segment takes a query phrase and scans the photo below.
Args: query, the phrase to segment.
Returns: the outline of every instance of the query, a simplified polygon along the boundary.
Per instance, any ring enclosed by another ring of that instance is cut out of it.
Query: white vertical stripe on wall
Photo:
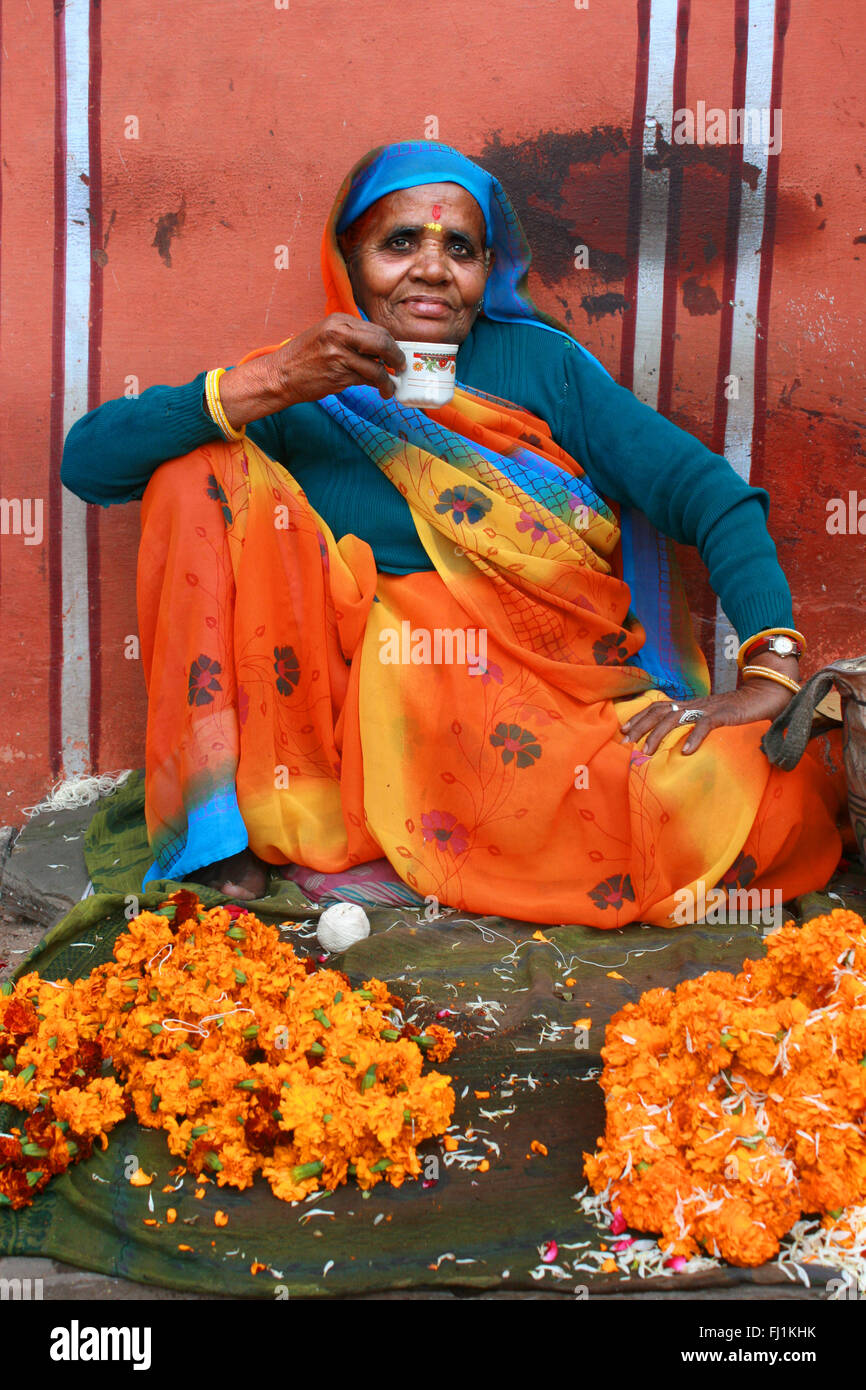
[[[64,377],[63,429],[64,437],[75,420],[87,411],[90,287],[90,246],[89,183],[88,105],[89,64],[89,0],[67,0],[64,11],[67,155],[66,164],[67,225],[66,234]],[[61,675],[61,725],[64,778],[79,776],[89,770],[90,639],[88,601],[88,563],[86,537],[86,504],[64,488],[62,492],[62,617],[63,667]]]
[[[760,172],[755,189],[742,182],[730,372],[738,384],[738,397],[728,401],[724,453],[743,480],[749,481],[755,413],[755,355],[757,343],[757,308],[765,214],[768,147],[759,140],[753,144],[753,131],[747,126],[743,153],[744,160],[759,167]],[[775,0],[750,0],[745,102],[747,112],[770,111],[775,27]],[[737,672],[736,663],[725,655],[725,641],[735,631],[717,601],[714,688],[720,691],[736,688]]]
[[[646,115],[643,137],[644,159],[641,188],[641,214],[635,324],[633,391],[642,401],[656,407],[658,396],[664,276],[669,194],[669,170],[647,170],[645,158],[655,152],[657,127],[669,143],[671,139],[673,111],[673,74],[676,52],[677,0],[654,0],[651,7]]]

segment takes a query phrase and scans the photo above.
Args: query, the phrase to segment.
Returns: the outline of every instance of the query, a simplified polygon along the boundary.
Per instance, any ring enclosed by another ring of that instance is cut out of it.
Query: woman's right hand
[[[230,424],[238,430],[244,424],[296,404],[315,401],[352,385],[376,386],[384,400],[395,395],[394,383],[384,364],[402,372],[406,364],[404,355],[394,339],[383,327],[344,313],[334,313],[291,339],[276,351],[229,370],[220,380],[220,399]]]

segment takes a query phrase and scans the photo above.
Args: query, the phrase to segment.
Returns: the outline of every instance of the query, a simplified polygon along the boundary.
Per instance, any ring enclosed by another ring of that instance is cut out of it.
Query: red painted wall
[[[178,383],[315,321],[321,311],[318,251],[322,226],[343,174],[370,146],[437,133],[501,177],[523,220],[536,255],[531,289],[539,305],[562,318],[616,376],[628,375],[637,202],[642,180],[641,35],[650,19],[662,33],[664,4],[560,0],[439,1],[434,8],[385,7],[375,0],[227,0],[208,6],[83,3],[88,36],[91,274],[88,403],[121,395],[128,381]],[[775,77],[784,119],[782,148],[766,186],[768,218],[760,251],[766,303],[757,329],[765,405],[755,420],[751,478],[772,493],[771,529],[794,594],[796,619],[811,641],[806,674],[831,657],[863,651],[864,537],[826,532],[826,503],[853,490],[866,501],[863,449],[864,276],[862,75],[865,49],[862,6],[778,2]],[[0,226],[0,497],[45,499],[45,537],[37,546],[14,534],[0,535],[0,801],[8,824],[62,772],[58,704],[65,604],[60,547],[58,390],[77,367],[62,360],[63,249],[64,103],[76,74],[62,31],[69,14],[0,0]],[[663,349],[665,413],[712,445],[720,428],[719,346],[724,334],[726,249],[737,193],[754,175],[731,147],[675,146],[667,129],[654,158],[671,173],[666,260],[655,268],[667,291]],[[142,765],[145,700],[140,664],[124,656],[125,638],[134,632],[138,505],[89,512],[89,574],[65,579],[89,585],[90,647],[78,658],[91,680],[81,745],[99,770]],[[679,6],[680,38],[655,39],[650,75],[678,85],[687,105],[729,107],[737,65],[736,23],[749,17],[745,0]],[[701,632],[711,655],[714,603],[695,555],[684,560]],[[590,270],[574,269],[573,247],[590,247]],[[289,270],[274,269],[275,247],[289,247]]]

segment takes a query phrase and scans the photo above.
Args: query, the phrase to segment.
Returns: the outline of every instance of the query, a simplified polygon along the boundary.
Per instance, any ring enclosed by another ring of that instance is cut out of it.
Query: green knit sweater
[[[619,386],[564,337],[531,324],[503,324],[480,317],[457,352],[457,381],[519,404],[547,421],[556,441],[583,466],[593,486],[603,497],[633,505],[667,536],[698,548],[713,588],[741,641],[764,627],[794,627],[790,591],[766,526],[769,493],[744,483],[729,463]],[[271,457],[289,469],[337,539],[351,532],[369,542],[380,571],[403,573],[434,568],[418,538],[407,503],[374,463],[324,411],[312,403],[293,406],[247,425],[247,435]],[[77,420],[66,437],[61,470],[62,483],[85,501],[105,506],[140,498],[158,464],[223,437],[203,406],[204,371],[184,386],[155,385],[137,397],[109,400]]]

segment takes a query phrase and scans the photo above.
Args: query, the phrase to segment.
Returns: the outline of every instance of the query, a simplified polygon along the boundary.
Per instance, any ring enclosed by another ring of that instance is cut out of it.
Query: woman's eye
[[[389,248],[399,253],[412,249],[415,239],[407,236],[395,236],[390,239],[387,244]],[[453,242],[448,246],[449,251],[459,253],[459,258],[466,258],[471,255],[470,249],[464,242]]]

